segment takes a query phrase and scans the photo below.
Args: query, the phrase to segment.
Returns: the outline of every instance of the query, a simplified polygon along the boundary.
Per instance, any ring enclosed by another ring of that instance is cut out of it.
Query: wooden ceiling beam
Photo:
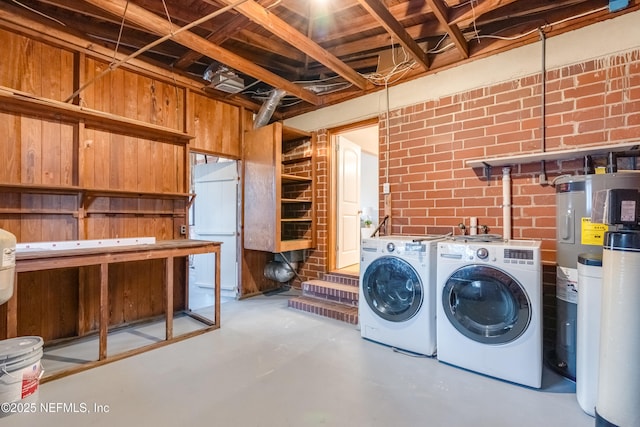
[[[312,40],[302,34],[296,29],[252,0],[248,0],[238,5],[234,9],[243,14],[275,35],[334,71],[334,72],[361,89],[366,88],[369,84],[367,80],[354,70],[341,61]],[[232,4],[233,0],[223,0],[227,4]]]
[[[429,66],[427,55],[407,32],[400,22],[396,20],[383,3],[378,0],[358,0],[361,6],[380,23],[383,28],[404,47],[419,65],[427,71]]]
[[[516,0],[474,0],[465,5],[450,11],[448,18],[449,18],[449,23],[458,25],[463,22],[467,23],[471,23],[475,20],[477,21],[482,15],[515,2]]]
[[[449,11],[447,7],[442,0],[426,0],[433,10],[433,12],[439,22],[447,28],[447,32],[460,53],[464,59],[469,58],[469,46],[464,36],[456,24],[450,24],[448,15]]]
[[[172,40],[192,50],[197,51],[238,71],[246,74],[264,82],[274,87],[281,88],[290,94],[315,105],[321,104],[320,97],[301,87],[231,52],[224,49],[189,31],[178,32],[178,28],[159,16],[125,0],[84,0],[117,16],[125,16],[129,20],[146,28],[146,29],[162,36],[169,34],[173,34]]]
[[[379,22],[371,15],[365,14],[360,17],[350,21],[348,26],[338,30],[336,29],[322,37],[324,46],[331,45],[336,41],[340,41],[345,38],[367,31],[374,30],[379,27]],[[408,19],[411,20],[432,12],[431,8],[423,2],[405,2],[388,7],[389,12],[399,21]],[[315,21],[322,17],[314,17]],[[323,28],[319,24],[317,28]],[[314,38],[319,36],[314,34]]]
[[[246,28],[250,21],[247,17],[241,14],[236,14],[228,20],[221,26],[215,28],[204,38],[215,44],[220,45],[230,38],[234,37],[238,33]],[[187,52],[174,63],[174,66],[181,69],[185,69],[202,57],[200,53],[193,51]],[[224,6],[219,1],[207,0],[202,1],[206,3],[220,8]],[[280,0],[267,0],[264,4],[266,8]]]
[[[220,45],[229,38],[236,34],[240,30],[246,26],[250,21],[244,15],[236,15],[226,22],[223,26],[208,34],[205,39],[214,44]],[[202,57],[202,53],[191,50],[184,54],[172,64],[177,68],[182,69],[187,68]]]

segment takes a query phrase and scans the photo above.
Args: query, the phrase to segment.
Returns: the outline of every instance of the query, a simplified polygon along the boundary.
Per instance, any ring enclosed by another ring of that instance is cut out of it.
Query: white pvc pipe
[[[470,220],[470,235],[477,235],[478,227],[478,218],[476,217],[471,217]]]
[[[506,240],[511,239],[511,187],[510,168],[505,166],[502,170],[503,174],[502,182],[503,186],[503,202],[502,206],[503,210],[503,238]]]

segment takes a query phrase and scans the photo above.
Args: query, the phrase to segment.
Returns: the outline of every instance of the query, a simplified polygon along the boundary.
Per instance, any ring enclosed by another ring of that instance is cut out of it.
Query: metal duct
[[[282,98],[285,96],[286,92],[282,89],[274,89],[267,100],[264,103],[257,114],[254,120],[254,129],[267,125]]]
[[[264,276],[269,279],[278,282],[284,283],[290,281],[296,274],[293,268],[297,268],[297,263],[291,263],[291,266],[283,262],[279,261],[271,261],[265,265],[264,270]]]

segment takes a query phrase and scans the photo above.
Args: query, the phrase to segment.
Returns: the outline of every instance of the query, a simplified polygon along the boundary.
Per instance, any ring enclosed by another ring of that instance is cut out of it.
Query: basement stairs
[[[288,300],[288,307],[298,310],[346,322],[354,325],[358,324],[358,312],[359,280],[358,276],[340,273],[325,273],[323,279],[315,279],[302,282],[302,295]]]

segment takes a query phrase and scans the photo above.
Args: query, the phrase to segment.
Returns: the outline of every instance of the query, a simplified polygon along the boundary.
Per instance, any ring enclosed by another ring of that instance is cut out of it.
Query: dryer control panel
[[[443,260],[459,261],[483,263],[489,263],[499,265],[516,265],[526,267],[535,267],[540,261],[540,242],[536,241],[510,241],[509,242],[453,243],[440,244],[438,257]]]

